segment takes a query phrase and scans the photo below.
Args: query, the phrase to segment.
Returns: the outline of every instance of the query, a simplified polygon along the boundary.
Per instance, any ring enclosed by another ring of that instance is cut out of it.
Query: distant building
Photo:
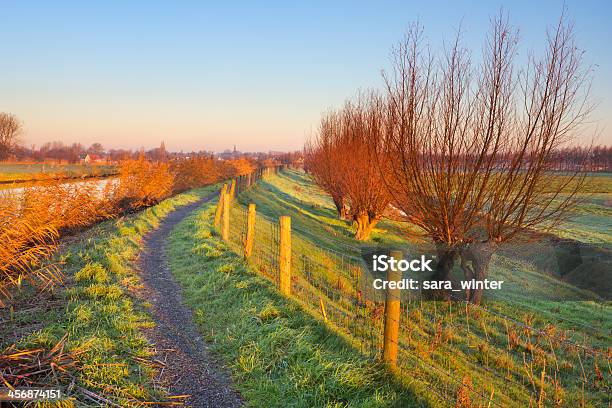
[[[242,157],[243,154],[239,151],[237,151],[236,146],[237,145],[233,145],[233,150],[227,149],[217,155],[217,157],[221,159],[226,160],[236,159]]]
[[[85,164],[93,164],[106,163],[106,159],[103,157],[99,155],[95,154],[86,154],[82,161]]]

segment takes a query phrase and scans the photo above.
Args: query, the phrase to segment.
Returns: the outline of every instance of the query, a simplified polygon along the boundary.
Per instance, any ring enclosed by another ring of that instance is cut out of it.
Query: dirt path
[[[168,237],[174,227],[203,203],[213,198],[216,193],[205,198],[176,210],[163,220],[159,227],[145,237],[144,250],[139,260],[139,267],[145,288],[143,292],[145,300],[152,304],[151,315],[157,326],[145,331],[146,336],[155,346],[159,353],[159,358],[166,361],[166,365],[161,372],[159,381],[168,387],[174,395],[189,394],[186,405],[192,407],[239,407],[243,405],[240,395],[232,389],[230,377],[211,354],[206,343],[202,339],[193,321],[191,312],[183,303],[180,287],[171,274],[166,253]]]

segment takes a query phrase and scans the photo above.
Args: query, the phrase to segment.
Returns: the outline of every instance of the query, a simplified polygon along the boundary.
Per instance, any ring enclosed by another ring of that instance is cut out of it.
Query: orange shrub
[[[95,183],[57,184],[27,188],[18,192],[0,193],[0,307],[2,303],[2,298],[11,298],[11,288],[21,285],[21,281],[26,281],[34,286],[45,289],[61,282],[63,277],[59,269],[54,265],[47,262],[57,247],[57,240],[62,233],[89,226],[114,215],[116,211],[108,193],[108,189],[100,190]]]
[[[249,173],[255,170],[256,168],[255,164],[249,160],[245,158],[238,158],[240,159],[235,159],[224,162],[224,166],[225,168],[223,174],[224,178],[230,178]]]
[[[118,180],[109,193],[114,204],[119,212],[130,211],[153,205],[170,196],[173,190],[174,176],[170,170],[169,164],[165,162],[149,162],[142,157],[136,160],[128,160],[121,163]]]
[[[174,187],[174,192],[181,192],[192,188],[199,187],[213,183],[219,180],[222,175],[222,166],[216,159],[209,157],[197,157],[188,159],[175,161],[171,163],[171,169],[175,176]]]

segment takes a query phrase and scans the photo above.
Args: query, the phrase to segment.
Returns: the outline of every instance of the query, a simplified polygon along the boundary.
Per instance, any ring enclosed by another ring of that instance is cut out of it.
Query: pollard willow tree
[[[355,239],[360,240],[368,240],[373,229],[381,219],[390,202],[390,196],[384,185],[383,179],[387,176],[385,160],[379,159],[379,148],[389,124],[386,106],[383,98],[373,91],[368,93],[361,94],[352,101],[347,101],[340,113],[341,120],[340,133],[337,137],[341,148],[344,152],[339,162],[340,166],[340,180],[349,202],[349,213],[356,226]]]
[[[383,149],[390,175],[385,180],[392,197],[392,204],[404,212],[406,220],[422,228],[435,244],[438,261],[433,280],[448,281],[457,259],[468,279],[482,280],[486,278],[491,258],[500,244],[526,237],[527,230],[549,228],[559,223],[575,206],[577,194],[584,185],[584,175],[579,171],[561,176],[549,170],[550,159],[556,150],[564,146],[579,134],[592,107],[588,102],[590,70],[582,68],[582,52],[575,46],[572,27],[561,18],[554,30],[548,33],[546,50],[541,58],[530,56],[523,70],[516,69],[517,32],[511,28],[506,17],[501,15],[493,21],[480,66],[475,67],[467,50],[461,47],[459,36],[440,58],[435,58],[421,45],[423,38],[421,26],[414,26],[392,52],[392,71],[384,74],[392,127],[386,135]],[[476,303],[481,302],[482,290],[466,292],[467,299]],[[450,292],[440,291],[435,294],[448,300]]]
[[[348,219],[349,217],[346,195],[339,180],[339,161],[342,154],[344,153],[335,142],[332,136],[338,133],[334,128],[338,123],[335,112],[331,111],[322,117],[319,130],[315,138],[307,142],[304,151],[304,156],[305,160],[304,167],[311,174],[317,185],[323,189],[332,199],[338,215],[339,219]]]
[[[306,150],[306,155],[309,168],[316,182],[331,195],[341,217],[352,220],[356,226],[355,239],[360,240],[368,240],[375,226],[381,219],[390,202],[390,198],[382,179],[386,175],[379,164],[385,161],[377,159],[380,149],[376,148],[382,141],[389,122],[384,98],[374,91],[361,94],[353,100],[348,100],[341,109],[329,112],[323,115],[319,131],[314,140],[309,143]]]

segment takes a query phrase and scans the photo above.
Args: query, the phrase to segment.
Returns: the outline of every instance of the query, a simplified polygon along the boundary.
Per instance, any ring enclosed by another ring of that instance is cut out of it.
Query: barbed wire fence
[[[343,252],[332,249],[331,241],[313,245],[314,232],[304,228],[296,214],[296,226],[256,212],[255,205],[250,209],[236,200],[236,196],[254,187],[257,181],[282,171],[281,167],[264,169],[236,178],[221,192],[217,213],[222,213],[223,219],[215,221],[231,250],[246,258],[256,272],[273,283],[286,295],[290,296],[312,315],[324,321],[365,356],[373,360],[382,360],[393,370],[409,374],[410,381],[432,393],[432,402],[443,406],[464,407],[502,407],[512,405],[531,407],[562,406],[563,398],[562,387],[578,387],[582,394],[581,406],[587,406],[586,390],[609,396],[612,350],[595,347],[571,338],[566,331],[557,330],[551,325],[541,327],[481,304],[472,304],[452,294],[449,301],[427,301],[421,291],[377,290],[373,287],[373,276],[360,256],[357,248],[342,247]],[[387,276],[387,280],[399,280],[401,276]],[[251,223],[249,227],[249,211],[253,211]],[[282,261],[289,252],[289,262]],[[223,203],[230,203],[226,212]]]

